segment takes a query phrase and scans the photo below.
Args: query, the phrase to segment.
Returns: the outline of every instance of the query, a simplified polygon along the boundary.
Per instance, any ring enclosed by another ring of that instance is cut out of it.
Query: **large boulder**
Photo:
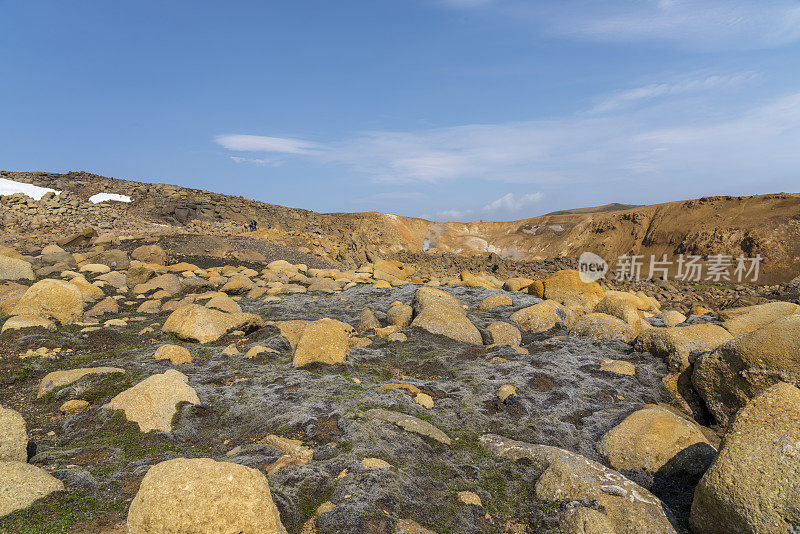
[[[71,234],[62,238],[57,241],[57,244],[62,247],[67,246],[76,246],[90,241],[94,236],[95,238],[98,234],[95,228],[88,227],[78,232]]]
[[[390,325],[397,326],[401,328],[404,328],[410,325],[413,317],[413,308],[406,304],[398,304],[391,306],[387,312],[387,323]]]
[[[14,462],[0,461],[0,518],[17,510],[29,508],[35,501],[56,491],[60,491],[64,489],[63,483],[40,468],[23,462]]]
[[[442,335],[461,342],[479,345],[483,342],[480,332],[470,320],[460,302],[452,295],[444,291],[430,287],[421,287],[415,294],[413,305],[416,315],[411,324],[432,333]]]
[[[776,320],[761,329],[740,336],[720,346],[712,352],[701,355],[695,363],[692,379],[693,385],[721,426],[727,426],[732,416],[752,398],[779,381],[800,384],[800,315],[789,315]]]
[[[0,283],[0,314],[5,315],[9,315],[13,309],[27,290],[27,286],[13,282],[7,281],[9,282]]]
[[[325,318],[307,324],[303,329],[294,351],[293,367],[301,367],[310,363],[317,362],[330,364],[341,363],[345,362],[349,351],[349,341],[351,326],[333,319]]]
[[[613,530],[587,530],[582,532],[601,532],[617,534],[629,534],[652,533],[675,534],[675,530],[666,515],[661,501],[647,490],[615,471],[585,457],[556,447],[526,443],[495,435],[483,435],[480,439],[481,445],[488,451],[513,461],[525,460],[530,461],[534,469],[542,473],[534,487],[536,497],[541,500],[554,503],[572,503],[582,507],[585,503],[596,502],[595,509],[601,512]]]
[[[77,267],[77,263],[72,255],[57,245],[47,245],[42,251],[41,259],[43,263],[51,265],[60,264],[64,264],[72,268]]]
[[[526,289],[529,294],[541,299],[545,298],[544,297],[544,283],[540,280],[535,280],[530,283]]]
[[[196,304],[187,304],[176,309],[167,319],[162,327],[162,331],[175,334],[180,339],[205,343],[216,341],[228,332],[235,330],[250,330],[264,326],[264,320],[258,315],[246,313],[227,313],[209,308]]]
[[[437,311],[430,311],[419,315],[412,321],[412,325],[423,329],[432,333],[445,336],[460,342],[478,345],[482,344],[482,337],[479,330],[471,322],[465,315],[452,308],[442,308]]]
[[[363,335],[382,327],[374,313],[370,308],[366,307],[361,310],[359,317],[359,321],[356,329],[359,334]]]
[[[494,345],[499,345],[516,347],[521,344],[521,332],[517,327],[509,323],[501,321],[495,321],[487,326],[487,331],[492,335],[492,341]]]
[[[26,258],[14,248],[7,246],[0,246],[0,256],[9,257],[22,260]]]
[[[788,302],[774,302],[751,307],[741,314],[728,320],[724,321],[723,325],[732,335],[737,336],[757,330],[778,319],[786,316],[800,313],[800,306],[796,304]]]
[[[704,352],[711,351],[734,338],[727,330],[718,325],[705,323],[679,327],[651,328],[642,332],[636,341],[635,348],[641,352],[648,352],[666,359],[671,370],[680,372],[688,367],[694,356]]]
[[[91,275],[102,275],[111,272],[111,268],[103,264],[86,263],[81,265],[79,271],[82,273],[88,273]]]
[[[38,399],[54,389],[68,385],[88,375],[115,373],[125,373],[125,369],[114,367],[94,367],[92,368],[81,368],[66,370],[53,371],[44,376],[40,382],[37,397]]]
[[[27,462],[27,448],[28,440],[25,421],[21,415],[14,410],[5,408],[0,405],[0,461],[13,462]]]
[[[342,289],[345,284],[344,282],[340,282],[329,278],[309,278],[310,283],[307,288],[309,292],[314,292],[316,291],[328,293],[333,293]]]
[[[84,298],[79,288],[75,285],[61,280],[46,279],[35,283],[26,291],[11,311],[11,315],[31,315],[54,319],[63,324],[71,324],[79,321],[83,315],[84,305]]]
[[[544,286],[543,298],[557,301],[563,304],[579,304],[591,309],[598,302],[604,298],[605,294],[601,286],[596,282],[584,283],[580,277],[580,273],[576,270],[560,270],[548,276],[542,281]]]
[[[89,310],[85,314],[86,317],[98,317],[108,313],[114,314],[119,312],[119,305],[117,300],[111,297],[106,297],[95,305]]]
[[[638,310],[651,312],[655,312],[660,309],[660,305],[656,299],[647,295],[640,291],[636,292],[609,290],[605,292],[605,297],[613,297],[621,299],[633,305]]]
[[[35,278],[32,266],[29,262],[21,259],[17,259],[12,257],[0,255],[0,280],[10,280],[14,281],[19,280],[34,280]]]
[[[186,459],[178,458],[158,463],[149,470],[142,480],[137,494],[130,505],[127,521],[127,534],[181,533],[204,532],[250,534],[282,534],[286,532],[272,498],[266,476],[258,470],[230,462],[219,462],[209,458]]]
[[[694,531],[711,534],[744,533],[780,533],[795,532],[800,524],[800,432],[800,390],[786,383],[778,383],[762,392],[754,398],[737,414],[724,438],[719,454],[711,467],[701,479],[696,489],[691,511],[691,521]]]
[[[305,328],[311,321],[307,320],[288,320],[286,321],[278,321],[267,323],[275,326],[279,329],[280,333],[289,343],[292,348],[296,348],[298,342]]]
[[[541,332],[549,330],[559,323],[570,325],[572,321],[572,315],[559,303],[554,300],[546,300],[536,304],[519,310],[510,315],[510,320],[516,323],[524,330],[534,332]]]
[[[614,295],[612,294],[599,301],[594,308],[594,312],[598,313],[602,313],[616,317],[628,324],[631,330],[633,336],[638,336],[642,331],[642,321],[638,306],[630,298],[626,298],[620,295]]]
[[[445,291],[432,287],[424,286],[416,291],[412,304],[414,313],[418,315],[423,313],[428,309],[435,309],[443,307],[450,307],[458,309],[465,314],[464,308],[455,296]]]
[[[166,265],[168,260],[167,255],[163,248],[157,245],[143,245],[133,250],[131,254],[132,258],[140,261],[146,264]]]
[[[617,340],[625,342],[629,342],[632,336],[630,326],[622,320],[616,317],[602,313],[591,313],[580,316],[572,325],[570,330],[573,335],[587,337],[599,340]]]
[[[391,280],[395,279],[404,280],[413,275],[417,271],[414,267],[398,261],[378,259],[374,262],[373,276],[375,280]]]
[[[639,469],[653,473],[659,472],[667,476],[686,474],[699,477],[708,467],[717,452],[697,424],[662,407],[656,406],[647,406],[631,414],[605,434],[598,445],[598,450],[607,460],[612,467],[618,470],[634,470]]]
[[[0,333],[10,330],[16,330],[28,328],[41,328],[51,331],[56,330],[56,325],[49,319],[37,316],[25,315],[11,317],[5,322],[0,330]]]
[[[478,309],[483,310],[489,310],[497,307],[506,306],[512,306],[513,302],[510,296],[504,293],[500,293],[486,297],[479,304]]]
[[[127,420],[138,423],[141,432],[148,432],[152,430],[159,430],[165,432],[171,432],[171,424],[177,405],[181,402],[187,402],[197,405],[200,401],[194,389],[187,384],[188,378],[177,370],[169,369],[164,373],[151,376],[117,395],[107,404],[106,408],[124,410]]]
[[[118,249],[113,249],[104,251],[87,255],[87,260],[93,263],[106,265],[112,269],[117,270],[125,270],[129,268],[130,264],[130,258],[126,252]]]
[[[676,310],[667,310],[661,313],[660,317],[664,323],[668,327],[673,327],[686,321],[686,316]]]
[[[112,271],[101,275],[96,278],[96,280],[102,281],[107,283],[116,289],[125,290],[127,289],[127,277],[125,273],[117,271]]]
[[[254,283],[249,277],[239,274],[233,276],[222,286],[220,290],[225,293],[239,295],[247,292],[256,287]]]
[[[520,277],[515,277],[506,280],[503,285],[503,289],[507,291],[523,291],[535,281],[532,279]]]
[[[243,311],[240,305],[230,297],[221,293],[214,296],[206,302],[205,307],[229,313],[239,313]]]
[[[499,290],[503,284],[499,279],[485,273],[480,273],[476,275],[467,270],[462,270],[460,274],[461,280],[464,286],[469,287],[480,287],[491,290]]]
[[[175,274],[168,273],[162,275],[156,276],[143,283],[137,284],[133,286],[133,294],[145,294],[161,290],[163,290],[173,296],[179,294],[183,289],[182,280]],[[135,269],[131,269],[128,274],[128,278],[131,279],[131,271]],[[141,272],[144,275],[147,271],[145,270]]]
[[[126,274],[126,286],[133,288],[141,284],[145,284],[150,279],[155,276],[156,272],[152,268],[145,266],[134,266],[129,268]],[[180,284],[180,279],[177,280]]]
[[[176,345],[166,344],[168,345],[161,345],[155,352],[153,357],[157,360],[168,360],[173,364],[177,365],[181,364],[190,363],[193,361],[190,351],[184,347]]]
[[[104,298],[105,294],[101,288],[91,283],[82,275],[78,275],[70,280],[70,283],[78,287],[84,299],[85,303],[91,303]]]

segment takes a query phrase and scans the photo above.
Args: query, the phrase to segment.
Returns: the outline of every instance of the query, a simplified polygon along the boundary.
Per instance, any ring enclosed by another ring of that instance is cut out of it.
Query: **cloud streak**
[[[605,113],[656,99],[717,89],[731,88],[756,79],[759,74],[752,72],[738,74],[722,75],[709,75],[697,77],[687,77],[673,82],[652,84],[621,91],[602,99],[591,111],[595,113]]]
[[[501,212],[516,212],[522,209],[538,203],[544,198],[544,194],[540,192],[530,193],[519,196],[509,193],[491,202],[483,207],[482,211],[486,213]]]
[[[286,154],[309,154],[320,148],[320,145],[309,141],[291,138],[271,137],[254,135],[232,134],[219,135],[214,138],[214,142],[223,147],[233,151],[256,152],[268,152]]]
[[[470,210],[457,210],[454,209],[450,210],[446,210],[440,211],[436,213],[434,219],[448,222],[457,221],[463,221],[467,220],[472,217],[474,211]]]
[[[711,183],[716,190],[756,189],[751,184],[771,182],[781,188],[793,188],[800,162],[800,91],[734,110],[727,103],[715,107],[718,90],[702,97],[702,91],[736,83],[750,74],[687,79],[621,92],[605,99],[587,112],[550,120],[468,125],[404,132],[379,131],[367,132],[323,145],[296,139],[265,138],[249,135],[247,143],[232,143],[239,151],[244,146],[268,154],[267,161],[297,159],[325,166],[342,166],[374,183],[428,186],[458,182],[469,184],[492,182],[514,184],[521,189],[549,192],[608,187],[625,192],[646,183],[652,187],[681,191],[697,190],[703,183]],[[466,204],[473,214],[520,210],[541,200],[541,193],[522,193],[515,191],[486,204]],[[656,98],[662,98],[656,106],[638,106]],[[464,208],[443,215],[466,216]],[[373,200],[392,201],[388,192],[386,198]],[[680,97],[691,92],[692,99]]]
[[[658,42],[681,48],[708,50],[735,50],[775,48],[800,40],[800,7],[795,0],[766,0],[759,2],[744,0],[615,0],[602,1],[582,0],[560,0],[556,2],[531,2],[524,0],[498,0],[494,2],[485,2],[465,0],[449,0],[442,2],[452,8],[474,9],[480,7],[493,9],[516,20],[526,21],[544,34],[572,39],[605,42]]]
[[[697,48],[709,50],[726,49],[750,49],[779,47],[800,39],[800,6],[793,0],[768,0],[761,2],[729,0],[682,0],[591,2],[569,0],[561,13],[552,13],[551,20],[555,31],[567,36],[610,42],[624,42],[659,41],[683,48]]]

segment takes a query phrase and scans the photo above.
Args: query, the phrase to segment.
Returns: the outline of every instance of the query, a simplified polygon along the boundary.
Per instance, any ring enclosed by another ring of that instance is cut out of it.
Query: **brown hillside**
[[[575,258],[586,250],[597,253],[614,265],[618,256],[629,254],[645,255],[645,273],[650,255],[674,257],[678,254],[752,256],[759,254],[764,258],[759,284],[788,281],[800,274],[800,195],[784,193],[744,197],[711,197],[610,211],[596,211],[609,206],[506,222],[444,223],[374,212],[324,214],[178,186],[119,180],[86,173],[22,173],[2,171],[0,177],[71,192],[71,198],[85,199],[98,192],[122,193],[134,198],[131,204],[109,203],[95,206],[74,205],[66,212],[33,201],[2,211],[3,227],[5,243],[24,233],[28,237],[61,235],[92,224],[134,234],[190,233],[225,236],[241,233],[244,220],[257,219],[260,223],[259,232],[250,236],[308,250],[323,258],[350,267],[364,263],[369,257],[444,252],[480,258],[495,255],[524,262],[553,258]]]

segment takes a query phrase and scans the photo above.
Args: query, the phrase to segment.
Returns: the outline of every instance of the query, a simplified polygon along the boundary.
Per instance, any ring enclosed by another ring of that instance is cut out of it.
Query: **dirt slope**
[[[681,254],[711,255],[718,254],[752,257],[759,254],[764,258],[764,283],[789,280],[798,274],[800,267],[800,194],[780,194],[745,197],[712,197],[640,207],[618,212],[545,216],[521,221],[438,225],[439,233],[431,236],[431,244],[443,250],[478,249],[527,260],[564,256],[576,257],[583,251],[594,252],[612,262],[619,256],[627,254],[644,255],[648,264],[650,255],[671,257]]]
[[[605,257],[613,267],[618,256],[629,254],[644,255],[646,272],[651,255],[674,257],[680,254],[752,256],[760,254],[764,259],[758,282],[770,284],[788,281],[800,274],[800,195],[783,193],[744,197],[709,197],[619,210],[623,205],[581,209],[511,222],[445,223],[373,212],[324,214],[178,186],[118,180],[82,172],[66,174],[0,171],[0,177],[71,192],[82,199],[102,191],[132,196],[132,204],[110,203],[103,213],[93,215],[91,221],[107,218],[115,230],[133,233],[166,232],[227,236],[241,233],[243,222],[256,218],[260,224],[259,232],[250,236],[304,249],[326,259],[350,267],[364,263],[370,256],[389,256],[400,253],[447,252],[480,257],[493,254],[514,260],[533,261],[547,258],[576,257],[587,250]],[[64,220],[40,210],[31,225],[28,219],[37,207],[29,205],[19,214],[4,218],[5,243],[14,238],[14,227],[25,228],[26,234],[41,237],[68,232],[87,222],[80,217]]]

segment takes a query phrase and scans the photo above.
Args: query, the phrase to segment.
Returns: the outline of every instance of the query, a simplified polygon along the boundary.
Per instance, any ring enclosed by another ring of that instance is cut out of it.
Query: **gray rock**
[[[372,409],[367,412],[368,416],[378,420],[395,424],[407,431],[416,433],[433,439],[443,444],[450,446],[452,443],[451,439],[442,431],[429,423],[410,415],[381,409]]]

